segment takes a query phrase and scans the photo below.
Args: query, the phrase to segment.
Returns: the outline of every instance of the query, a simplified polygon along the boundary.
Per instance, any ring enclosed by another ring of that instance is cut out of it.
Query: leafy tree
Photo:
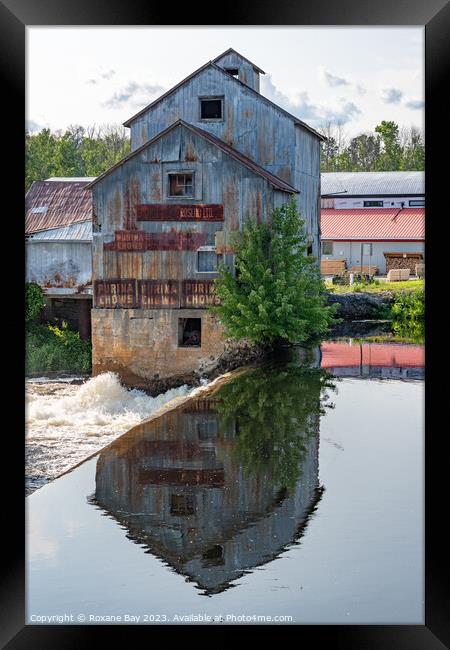
[[[25,319],[27,324],[36,320],[40,314],[44,306],[44,300],[42,288],[37,283],[25,283]]]
[[[380,153],[380,139],[370,134],[361,134],[350,141],[348,149],[349,162],[353,171],[371,171],[375,169]]]
[[[402,151],[399,139],[399,127],[394,121],[383,121],[375,127],[375,132],[379,134],[382,145],[382,150],[377,162],[377,170],[384,171],[392,171],[399,170],[402,157]]]
[[[307,243],[302,222],[294,199],[289,202],[273,211],[271,223],[258,224],[252,219],[248,220],[237,243],[235,259],[235,276],[224,264],[220,266],[219,277],[216,281],[216,292],[222,304],[211,309],[218,315],[228,336],[236,339],[245,338],[250,341],[271,345],[283,342],[300,343],[325,333],[333,322],[334,308],[325,305],[324,287],[315,258],[306,255]]]

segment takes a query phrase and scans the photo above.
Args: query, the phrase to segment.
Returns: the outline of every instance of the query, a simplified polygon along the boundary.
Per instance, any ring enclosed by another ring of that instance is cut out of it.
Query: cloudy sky
[[[77,124],[83,125],[120,124],[199,67],[232,46],[266,72],[261,81],[261,93],[319,130],[328,121],[340,121],[349,137],[372,129],[382,120],[393,120],[405,127],[413,125],[423,128],[424,110],[424,27],[347,27],[235,27],[143,27],[101,28],[27,27],[27,86],[26,125],[32,132],[47,127],[54,130]]]

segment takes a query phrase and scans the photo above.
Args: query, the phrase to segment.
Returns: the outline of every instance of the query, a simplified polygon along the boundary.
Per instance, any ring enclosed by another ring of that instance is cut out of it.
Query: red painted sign
[[[180,306],[183,308],[206,308],[207,306],[219,304],[219,300],[214,291],[214,281],[183,280],[182,284],[181,301]]]
[[[179,308],[179,282],[175,280],[138,280],[138,302],[140,307],[144,309],[161,308]]]
[[[205,244],[207,237],[206,233],[179,232],[159,233],[149,233],[141,231],[115,231],[115,240],[104,244],[104,249],[122,252],[140,252],[156,250],[162,251],[179,250],[195,251],[201,246]]]
[[[134,308],[137,306],[136,301],[136,281],[133,279],[124,279],[122,280],[96,280],[94,284],[94,303],[95,307],[104,308]]]
[[[136,206],[137,221],[224,221],[224,216],[223,205],[219,204],[141,204]]]

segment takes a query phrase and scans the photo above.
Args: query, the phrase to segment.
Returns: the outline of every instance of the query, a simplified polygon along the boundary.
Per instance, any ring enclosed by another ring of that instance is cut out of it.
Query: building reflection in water
[[[155,420],[138,426],[104,450],[99,456],[96,473],[96,489],[91,501],[126,527],[130,539],[147,547],[147,551],[161,558],[209,596],[223,591],[246,572],[273,559],[290,544],[298,542],[322,494],[318,476],[319,419],[327,400],[326,388],[333,388],[327,372],[293,363],[252,369],[200,399],[195,399]]]
[[[425,375],[425,354],[424,345],[413,344],[346,342],[324,342],[321,346],[322,359],[321,366],[337,377],[367,377],[387,379],[416,379],[423,380]]]

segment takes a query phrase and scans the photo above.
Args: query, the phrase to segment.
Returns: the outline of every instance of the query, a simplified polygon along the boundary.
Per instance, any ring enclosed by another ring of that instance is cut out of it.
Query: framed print
[[[79,647],[110,633],[129,642],[137,634],[210,627],[295,627],[303,641],[355,648],[442,648],[449,644],[448,585],[445,581],[445,424],[432,425],[431,418],[445,403],[437,373],[446,338],[438,279],[445,277],[436,229],[444,223],[443,166],[436,153],[446,151],[446,106],[442,98],[448,73],[449,3],[329,3],[229,8],[231,24],[169,24],[169,12],[144,5],[41,3],[2,0],[2,62],[8,171],[8,242],[25,254],[25,500],[23,493],[23,421],[14,428],[13,449],[4,452],[12,477],[5,487],[5,504],[11,512],[1,610],[2,648]],[[23,175],[25,182],[25,252],[22,243]],[[428,260],[429,291],[425,300],[425,266]],[[26,113],[24,167],[22,106]]]

